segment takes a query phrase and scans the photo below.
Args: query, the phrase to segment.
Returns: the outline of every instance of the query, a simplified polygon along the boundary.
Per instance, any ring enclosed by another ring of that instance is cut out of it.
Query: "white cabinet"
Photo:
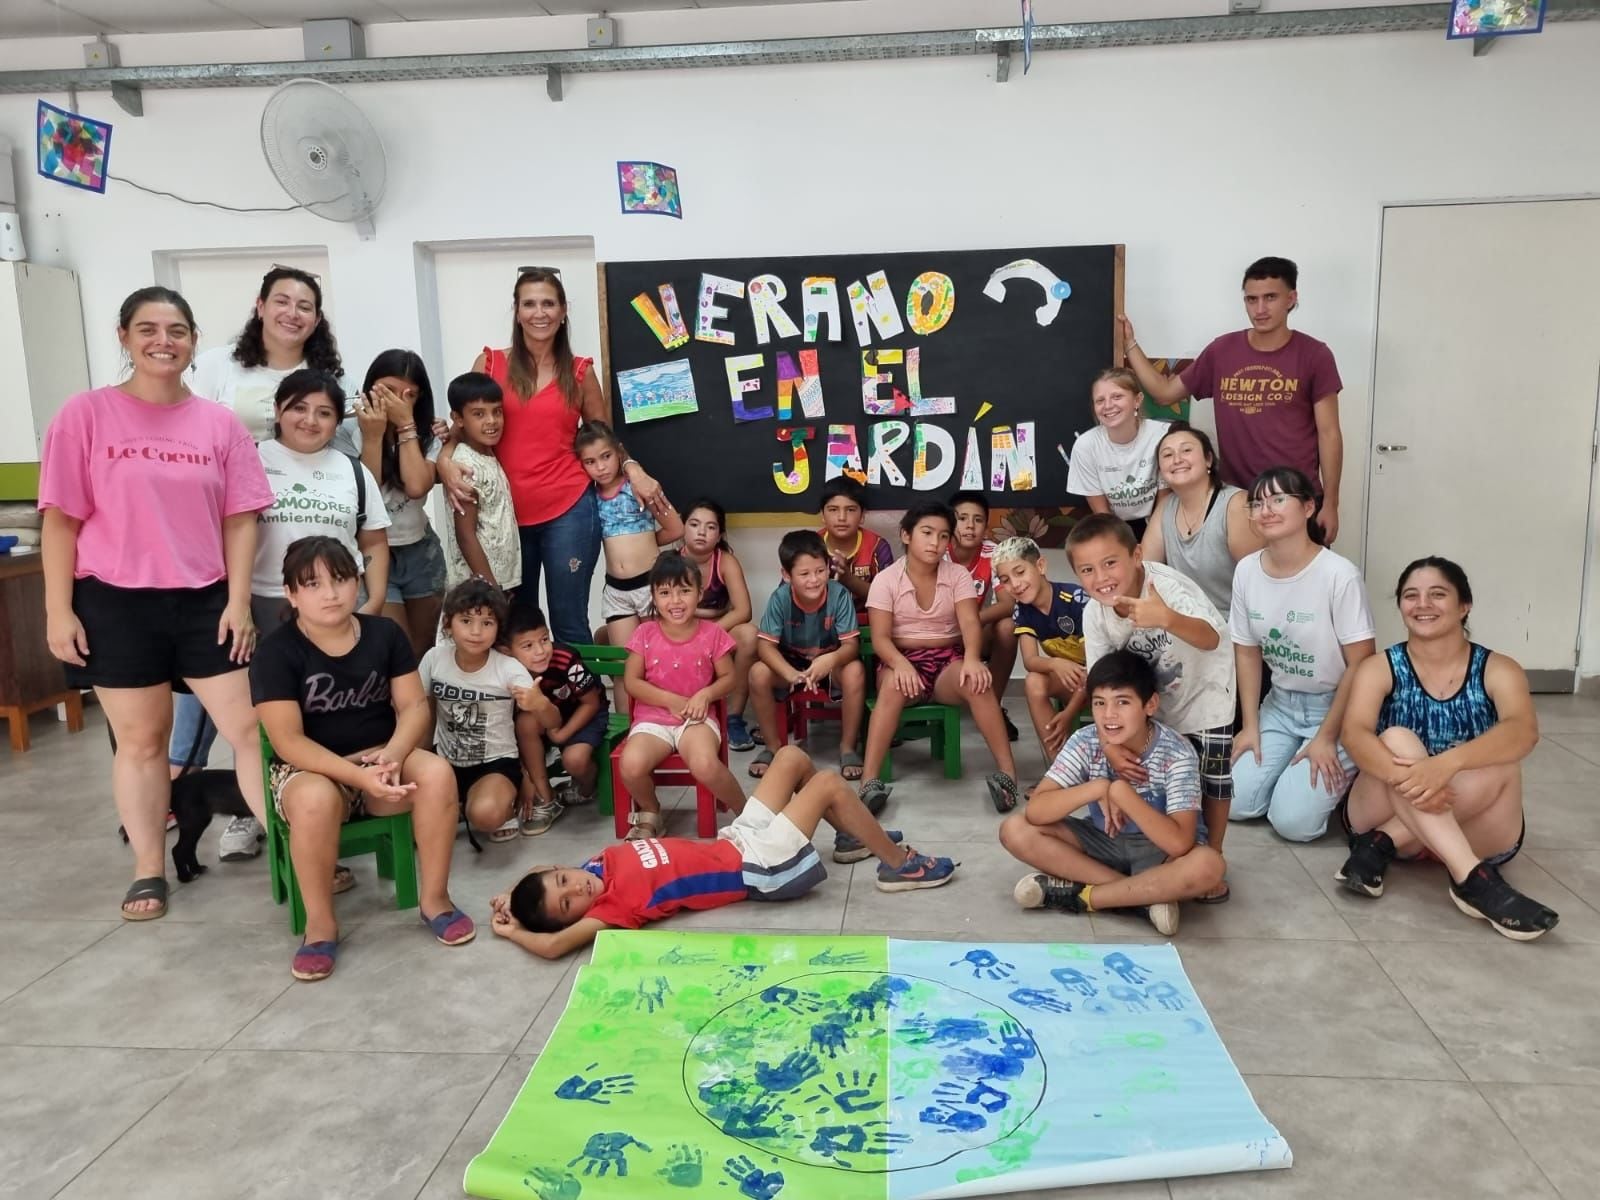
[[[39,461],[40,443],[50,421],[67,398],[90,387],[83,319],[77,276],[71,271],[22,262],[0,262],[0,464],[31,464]]]

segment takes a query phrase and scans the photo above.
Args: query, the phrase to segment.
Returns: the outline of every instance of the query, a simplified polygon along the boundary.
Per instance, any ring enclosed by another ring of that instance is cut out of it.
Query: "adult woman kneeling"
[[[257,537],[257,515],[274,501],[253,441],[234,412],[192,394],[182,379],[193,357],[197,329],[188,302],[172,290],[150,286],[130,294],[120,309],[118,336],[132,369],[126,381],[69,398],[48,428],[42,447],[40,488],[47,641],[52,654],[64,663],[68,686],[93,687],[116,741],[111,788],[136,861],[135,879],[122,904],[122,917],[136,922],[161,917],[167,910],[164,821],[171,799],[166,749],[172,726],[172,685],[180,679],[197,695],[233,749],[239,789],[257,817],[264,815],[261,761],[245,666],[255,646],[249,587]]]
[[[517,595],[537,604],[540,578],[544,571],[551,631],[558,642],[577,645],[591,641],[588,611],[591,578],[601,549],[601,533],[595,489],[573,450],[579,421],[610,420],[610,410],[593,371],[593,359],[573,356],[569,335],[566,292],[557,272],[541,268],[523,269],[514,286],[514,320],[511,346],[505,350],[485,348],[472,367],[493,377],[504,392],[505,429],[495,452],[509,480],[521,540],[522,582]],[[443,452],[438,459],[438,476],[455,505],[470,497],[470,475]],[[638,502],[655,511],[664,503],[659,484],[630,459],[623,466]]]
[[[1357,895],[1382,896],[1386,869],[1396,857],[1438,859],[1450,873],[1450,894],[1457,907],[1514,940],[1533,940],[1556,926],[1558,914],[1514,889],[1498,870],[1519,852],[1525,831],[1520,764],[1538,742],[1537,721],[1525,673],[1516,661],[1469,641],[1466,623],[1473,599],[1465,571],[1448,559],[1426,556],[1403,570],[1395,593],[1408,639],[1356,666],[1341,739],[1360,772],[1342,813],[1352,852],[1335,877]]]

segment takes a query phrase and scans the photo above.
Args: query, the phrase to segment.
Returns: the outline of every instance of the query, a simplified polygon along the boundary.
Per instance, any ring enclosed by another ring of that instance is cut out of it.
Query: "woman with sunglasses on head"
[[[336,341],[324,313],[322,290],[316,275],[294,267],[275,264],[263,277],[247,321],[233,342],[196,354],[188,384],[194,394],[231,408],[258,445],[275,438],[275,397],[280,383],[293,371],[311,367],[337,378],[344,372]],[[175,716],[168,758],[172,776],[205,767],[217,731],[195,696],[180,692],[175,699]],[[225,828],[218,848],[223,861],[246,860],[260,854],[265,831],[254,818],[234,818]]]
[[[1394,593],[1408,638],[1356,667],[1342,734],[1360,773],[1340,813],[1351,852],[1335,878],[1353,893],[1376,898],[1383,894],[1385,871],[1394,860],[1438,860],[1450,874],[1449,894],[1457,907],[1514,940],[1534,940],[1558,924],[1558,914],[1506,883],[1499,869],[1520,851],[1525,833],[1520,764],[1538,743],[1538,724],[1526,676],[1517,662],[1470,641],[1466,622],[1472,606],[1472,589],[1463,569],[1448,559],[1426,556],[1406,566]]]
[[[1328,817],[1354,777],[1354,765],[1338,741],[1355,665],[1375,653],[1374,624],[1359,567],[1323,546],[1314,489],[1305,475],[1292,467],[1277,467],[1258,475],[1248,491],[1248,513],[1265,548],[1240,559],[1234,574],[1230,618],[1242,719],[1233,744],[1233,798],[1230,820],[1266,816],[1278,834],[1292,841],[1312,841],[1325,831]],[[1259,698],[1263,662],[1272,670],[1272,689],[1264,699]]]
[[[601,551],[601,530],[596,488],[573,450],[579,423],[611,420],[611,411],[589,358],[575,355],[571,344],[567,297],[559,272],[542,266],[522,268],[513,287],[514,320],[510,347],[484,349],[471,368],[492,376],[504,393],[504,428],[495,452],[508,478],[520,536],[522,579],[517,596],[537,605],[541,574],[549,597],[545,608],[556,641],[579,645],[592,640],[588,609],[592,575]],[[632,459],[625,459],[622,471],[640,505],[659,515],[666,503],[659,484]],[[471,498],[472,476],[447,454],[440,454],[437,473],[451,504],[457,507]],[[630,586],[643,586],[643,576]]]

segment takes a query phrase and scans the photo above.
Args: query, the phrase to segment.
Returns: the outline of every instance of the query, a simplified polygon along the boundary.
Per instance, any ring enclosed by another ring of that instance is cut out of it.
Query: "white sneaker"
[[[541,802],[536,799],[520,823],[521,834],[527,837],[540,836],[549,830],[564,811],[564,806],[560,800],[554,799],[547,802]]]
[[[265,835],[264,827],[252,817],[237,817],[232,819],[222,834],[219,844],[219,854],[222,861],[243,861],[256,857],[261,853]]]
[[[1159,933],[1169,937],[1176,934],[1179,926],[1179,907],[1177,903],[1165,902],[1151,905],[1146,910],[1148,918]]]

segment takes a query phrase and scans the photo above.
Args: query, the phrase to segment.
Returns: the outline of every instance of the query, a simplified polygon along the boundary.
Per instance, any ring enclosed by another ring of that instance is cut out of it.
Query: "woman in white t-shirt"
[[[192,392],[231,407],[258,444],[273,437],[274,399],[278,385],[289,372],[308,366],[339,378],[344,372],[334,335],[323,312],[321,287],[314,275],[293,267],[275,266],[264,276],[252,313],[233,344],[212,348],[197,356],[189,383]]]
[[[413,351],[395,348],[380,352],[369,365],[353,411],[341,424],[334,447],[359,458],[379,483],[383,505],[388,509],[390,566],[382,612],[407,631],[419,659],[436,640],[446,579],[446,563],[442,545],[427,516],[426,501],[436,481],[436,463],[441,445],[433,430],[435,413],[433,392],[423,360]]]
[[[1120,368],[1110,368],[1097,375],[1091,396],[1097,425],[1077,438],[1070,457],[1068,491],[1084,497],[1093,512],[1113,512],[1132,527],[1141,539],[1161,487],[1156,461],[1156,446],[1169,427],[1167,422],[1146,419],[1142,414],[1143,393],[1133,372]]]
[[[257,447],[275,499],[272,508],[261,514],[252,579],[252,611],[257,627],[265,633],[274,630],[288,615],[282,566],[289,547],[302,538],[321,535],[334,537],[349,550],[361,568],[366,593],[372,597],[359,611],[375,615],[381,611],[389,573],[389,552],[386,534],[391,519],[380,497],[378,484],[365,465],[331,445],[345,413],[342,385],[331,376],[309,368],[287,374],[274,396],[274,437]]]
[[[1279,834],[1292,841],[1311,841],[1324,833],[1329,815],[1354,778],[1354,764],[1338,740],[1355,665],[1375,652],[1375,626],[1359,568],[1322,545],[1315,490],[1303,472],[1280,466],[1261,474],[1249,488],[1248,512],[1266,547],[1239,560],[1234,577],[1230,616],[1242,719],[1234,744],[1232,820],[1266,816]],[[1263,661],[1271,669],[1271,692],[1259,699]]]
[[[191,392],[231,408],[258,444],[273,438],[275,397],[279,384],[291,372],[308,366],[338,378],[344,374],[334,335],[324,313],[320,285],[315,275],[297,268],[275,265],[263,278],[247,322],[231,344],[212,348],[196,356],[188,382]],[[205,767],[216,732],[199,701],[188,693],[177,693],[169,754],[171,775]],[[235,818],[227,827],[220,842],[220,856],[226,861],[238,861],[259,855],[264,832],[253,818]]]

